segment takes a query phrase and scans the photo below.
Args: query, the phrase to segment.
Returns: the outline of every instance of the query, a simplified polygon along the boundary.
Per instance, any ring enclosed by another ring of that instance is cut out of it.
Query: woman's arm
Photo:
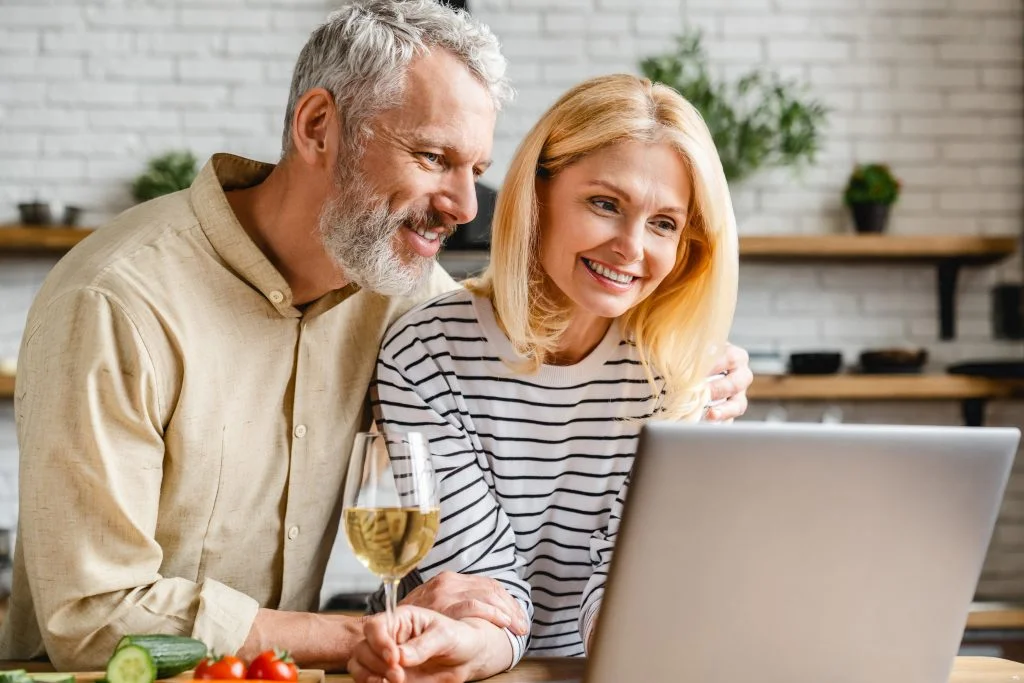
[[[419,337],[423,330],[414,325],[407,325],[390,336],[383,346],[378,363],[374,407],[383,430],[422,431],[429,441],[438,482],[441,505],[441,520],[434,546],[420,565],[419,572],[425,580],[447,571],[488,577],[500,583],[522,608],[528,625],[533,613],[529,585],[520,575],[521,561],[516,552],[514,535],[508,519],[489,486],[489,469],[476,444],[471,419],[462,400],[457,378],[443,368],[444,353],[432,353]],[[527,646],[528,635],[517,635],[509,630],[477,624],[494,632],[486,636],[487,651],[481,654],[479,663],[487,663],[487,674],[497,673],[518,662]]]
[[[630,478],[627,476],[612,506],[607,527],[604,532],[598,531],[592,535],[590,545],[593,572],[582,594],[579,624],[579,631],[587,653],[590,652],[591,642],[600,609],[609,568],[611,564],[614,547],[621,521],[623,508],[628,490]]]

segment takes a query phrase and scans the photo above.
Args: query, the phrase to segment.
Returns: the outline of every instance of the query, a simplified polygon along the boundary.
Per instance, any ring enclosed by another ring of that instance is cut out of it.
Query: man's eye
[[[429,163],[433,165],[441,165],[443,158],[440,154],[429,152],[419,152],[420,157]]]

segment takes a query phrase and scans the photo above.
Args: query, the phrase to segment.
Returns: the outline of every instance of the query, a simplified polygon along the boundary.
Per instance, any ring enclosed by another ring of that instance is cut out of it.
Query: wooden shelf
[[[947,340],[955,337],[955,290],[959,271],[962,266],[993,263],[1009,256],[1017,250],[1019,242],[1016,237],[986,237],[939,235],[774,235],[740,237],[740,256],[745,260],[790,261],[924,262],[936,264],[940,315],[939,338]],[[91,230],[83,228],[13,226],[0,226],[0,251],[66,251],[90,234]],[[441,261],[450,264],[453,270],[465,274],[478,270],[487,262],[487,251],[452,251],[442,252]]]
[[[805,261],[910,262],[934,264],[937,270],[937,290],[939,301],[939,338],[946,340],[955,338],[955,293],[960,267],[994,263],[1011,255],[1018,249],[1019,241],[1014,237],[955,236],[948,235],[811,235],[751,236],[740,238],[740,257],[749,260],[780,261]]]
[[[1024,382],[1003,381],[955,375],[839,375],[822,376],[757,376],[748,393],[750,400],[862,401],[915,400],[957,400],[1011,398],[1024,395]],[[0,375],[0,398],[12,398],[14,390],[14,377]]]
[[[911,400],[963,400],[1008,398],[1024,394],[1024,383],[1005,380],[997,380],[956,375],[852,375],[839,374],[819,376],[757,376],[748,393],[750,400],[866,401]]]
[[[43,251],[60,252],[69,250],[92,233],[92,229],[82,228],[8,225],[0,227],[0,251]]]
[[[743,258],[763,260],[818,260],[907,261],[937,262],[949,260],[976,264],[996,262],[1013,254],[1019,245],[1016,237],[991,237],[932,235],[913,236],[883,235],[781,235],[777,236],[749,236],[740,238],[740,251]]]
[[[1024,630],[1024,604],[999,602],[974,602],[971,606],[966,625],[967,630]]]

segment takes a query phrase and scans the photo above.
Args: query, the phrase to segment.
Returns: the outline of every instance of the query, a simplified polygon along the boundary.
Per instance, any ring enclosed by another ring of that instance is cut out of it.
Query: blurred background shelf
[[[942,374],[923,375],[838,375],[803,376],[788,375],[778,376],[756,376],[748,395],[751,400],[806,400],[811,401],[872,400],[980,400],[1024,396],[1024,382]]]
[[[775,236],[749,236],[740,238],[741,256],[748,259],[769,260],[832,260],[937,262],[949,260],[973,264],[993,263],[1012,255],[1018,247],[1018,238],[1012,237],[957,236],[953,235],[779,235]]]
[[[761,375],[756,377],[749,393],[750,400],[856,401],[861,400],[962,400],[1024,397],[1024,382],[1008,380],[997,380],[954,375],[873,375],[777,376]],[[12,398],[14,389],[14,377],[0,374],[0,398]]]
[[[54,252],[67,251],[93,232],[89,228],[77,228],[36,226],[6,225],[0,227],[0,251],[50,251]]]

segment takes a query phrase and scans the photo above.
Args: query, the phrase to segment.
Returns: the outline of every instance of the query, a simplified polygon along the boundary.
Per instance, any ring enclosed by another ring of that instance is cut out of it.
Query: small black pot
[[[858,233],[878,234],[885,231],[888,221],[891,205],[883,203],[862,203],[851,205],[855,228]]]
[[[82,209],[76,206],[68,205],[64,207],[63,224],[67,226],[75,226],[77,223],[82,213]]]
[[[25,225],[46,225],[51,223],[52,219],[50,207],[49,203],[40,201],[32,201],[34,202],[19,203],[18,207],[21,223]]]

